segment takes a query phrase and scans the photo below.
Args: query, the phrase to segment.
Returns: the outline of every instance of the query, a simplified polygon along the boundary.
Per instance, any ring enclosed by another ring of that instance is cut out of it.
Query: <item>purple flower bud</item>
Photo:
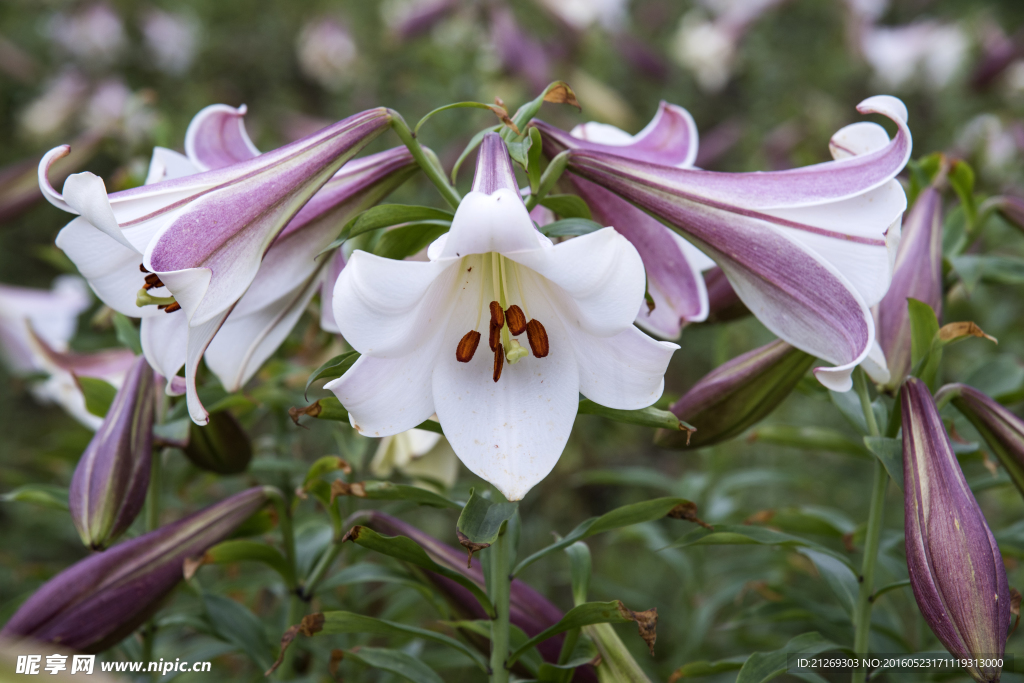
[[[779,405],[806,373],[814,361],[813,357],[779,340],[753,350],[724,363],[701,379],[669,409],[677,416],[698,429],[690,435],[660,429],[654,438],[657,445],[668,448],[684,448],[690,436],[689,447],[696,448],[711,445],[733,438],[766,416]]]
[[[1000,461],[1018,488],[1024,493],[1024,421],[1019,417],[990,397],[974,388],[961,384],[953,384],[942,387],[936,395],[936,400],[941,403],[944,398],[951,396],[952,403],[974,426]]]
[[[734,290],[721,268],[715,267],[703,273],[708,294],[709,308],[708,316],[705,322],[712,323],[726,322],[750,315],[749,311]]]
[[[144,358],[139,356],[131,366],[102,423],[80,459],[73,476],[69,493],[69,505],[72,519],[84,544],[98,550],[105,548],[131,525],[143,506],[149,484],[155,407],[154,373]]]
[[[916,378],[910,378],[902,390],[906,554],[911,584],[915,597],[925,619],[940,641],[956,658],[1002,658],[1010,620],[1010,596],[1005,570],[997,544],[959,466],[941,419],[926,385]],[[1001,667],[968,667],[967,671],[978,681],[999,681]]]
[[[432,560],[449,569],[462,573],[482,587],[486,582],[479,560],[471,558],[468,569],[465,551],[457,549],[392,516],[376,511],[368,510],[358,513],[368,527],[387,535],[401,535],[411,538],[425,550]],[[510,622],[531,637],[558,622],[564,615],[558,608],[531,587],[514,578],[510,590]],[[479,620],[489,618],[472,593],[452,580],[427,570],[424,575],[440,592],[461,618]],[[558,635],[541,643],[537,648],[544,660],[553,663],[557,662],[564,635]],[[582,683],[592,683],[598,680],[592,666],[578,667],[573,680]],[[466,636],[485,652],[490,649],[486,639],[478,642],[470,634]]]
[[[0,636],[29,638],[88,653],[100,652],[116,644],[151,616],[183,576],[183,564],[186,559],[196,557],[225,538],[269,500],[269,490],[255,486],[183,519],[84,559],[59,574],[45,584],[24,603],[0,632]]]
[[[887,293],[875,309],[876,335],[887,362],[890,376],[888,386],[897,388],[911,370],[911,332],[907,299],[913,298],[930,305],[941,319],[942,307],[942,209],[941,195],[936,189],[929,187],[922,191],[904,222],[900,244],[896,256],[893,278]]]

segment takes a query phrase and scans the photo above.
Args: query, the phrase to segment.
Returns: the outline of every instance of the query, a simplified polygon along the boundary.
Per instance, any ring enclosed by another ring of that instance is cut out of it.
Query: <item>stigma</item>
[[[483,277],[480,307],[482,313],[487,289],[491,290],[492,297],[486,309],[489,314],[488,325],[488,347],[493,356],[492,381],[499,382],[505,363],[513,365],[532,354],[536,359],[544,358],[549,354],[550,346],[545,326],[539,321],[530,318],[515,264],[505,264],[506,259],[498,254],[490,253],[491,278]],[[482,315],[478,319],[477,326],[463,335],[456,347],[456,361],[468,364],[475,355],[482,337],[481,325]],[[509,288],[509,274],[513,276],[514,290]],[[511,303],[514,294],[518,294],[519,303]],[[526,334],[525,345],[516,338]],[[483,255],[485,270],[488,263],[487,255]]]

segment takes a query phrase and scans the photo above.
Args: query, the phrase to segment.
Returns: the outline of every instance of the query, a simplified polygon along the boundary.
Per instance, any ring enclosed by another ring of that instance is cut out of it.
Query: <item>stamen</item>
[[[164,286],[162,282],[159,278],[155,273],[150,273],[146,275],[145,280],[146,284],[148,284],[152,287],[160,287]]]
[[[494,355],[494,360],[492,378],[495,383],[499,381],[501,375],[504,362],[504,354],[503,347],[499,344],[495,350]]]
[[[497,326],[492,322],[490,326],[489,335],[489,348],[494,352],[501,344],[501,327]]]
[[[141,273],[150,273],[150,271],[144,267],[145,266],[141,263],[140,262],[139,268]]]
[[[529,344],[534,356],[538,358],[542,358],[547,356],[550,350],[548,337],[544,326],[534,318],[527,323],[526,330]]]
[[[511,339],[505,354],[509,364],[514,364],[523,358],[529,355],[529,353],[525,348],[521,346],[517,340]]]
[[[526,331],[527,325],[527,320],[525,315],[520,307],[513,304],[505,312],[505,316],[511,334],[517,336]]]
[[[158,306],[158,309],[162,310],[166,313],[172,313],[180,309],[181,307],[179,303],[175,301],[175,302],[165,306]]]
[[[456,360],[463,363],[467,363],[473,358],[478,346],[481,336],[478,331],[472,330],[464,335],[457,346],[456,353]]]
[[[491,327],[495,326],[500,329],[505,323],[505,316],[502,308],[498,301],[491,301],[490,306],[489,304],[491,319],[490,317]]]
[[[148,305],[169,306],[176,303],[174,297],[154,297],[148,293],[147,288],[143,288],[137,292],[136,303],[137,307],[143,307]],[[176,307],[174,310],[178,310]]]

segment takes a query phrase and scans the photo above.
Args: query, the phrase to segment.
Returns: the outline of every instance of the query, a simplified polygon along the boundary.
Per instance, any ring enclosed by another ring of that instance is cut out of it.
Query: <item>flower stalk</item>
[[[511,578],[509,570],[510,550],[510,535],[507,531],[507,522],[502,525],[497,541],[491,547],[492,556],[490,566],[491,578],[490,585],[492,594],[489,596],[495,608],[495,617],[492,622],[490,665],[492,683],[507,683],[509,679],[509,671],[505,665],[509,653],[510,609],[510,588]]]
[[[388,111],[391,116],[391,126],[398,136],[407,147],[425,174],[433,183],[450,206],[457,209],[461,201],[461,197],[458,192],[448,181],[441,167],[433,153],[421,146],[414,133],[398,112],[389,109]]]
[[[867,654],[873,603],[873,583],[879,548],[888,475],[881,461],[875,458],[873,480],[862,565],[859,580],[858,594],[853,617],[854,627],[854,653],[859,657]],[[864,414],[870,436],[879,436],[880,432],[872,407],[864,371],[858,368],[854,376],[854,382]],[[864,683],[866,679],[866,669],[860,667],[854,671],[851,681],[855,683]]]

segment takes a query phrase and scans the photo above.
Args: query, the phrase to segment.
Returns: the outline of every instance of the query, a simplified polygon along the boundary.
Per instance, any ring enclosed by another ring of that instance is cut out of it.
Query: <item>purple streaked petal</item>
[[[209,105],[196,114],[186,131],[185,148],[188,159],[201,171],[223,168],[232,164],[248,160],[260,155],[259,151],[251,141],[245,128],[244,119],[247,109],[244,104],[238,108],[222,104]]]
[[[891,386],[897,386],[911,371],[911,344],[910,323],[907,299],[913,298],[930,305],[940,319],[942,312],[942,201],[939,191],[930,187],[922,191],[906,219],[899,248],[896,255],[894,274],[888,291],[875,310],[878,341],[888,363]]]
[[[703,321],[708,316],[708,297],[703,278],[692,264],[681,238],[660,222],[612,192],[581,178],[571,178],[576,191],[587,203],[595,220],[604,225],[612,226],[634,246],[642,259],[647,274],[648,292],[656,304],[654,310],[649,309],[646,302],[641,303],[636,321],[641,326],[667,338],[673,339],[679,336],[685,323]]]
[[[683,168],[692,167],[698,152],[698,133],[696,125],[690,113],[682,107],[662,101],[655,116],[646,127],[633,137],[608,125],[593,122],[579,125],[568,134],[556,128],[541,124],[544,133],[551,136],[564,148],[589,150],[619,155],[640,161]]]
[[[505,143],[497,133],[489,132],[484,137],[479,148],[475,173],[472,187],[472,191],[490,195],[501,189],[511,190],[519,197],[519,191],[509,154]]]
[[[144,185],[150,185],[167,180],[178,179],[201,172],[186,156],[172,150],[161,147],[154,147],[147,176]]]
[[[898,99],[887,96],[876,96],[863,101],[857,108],[859,112],[884,114],[897,124],[898,134],[884,148],[851,158],[778,172],[722,173],[690,169],[667,168],[657,163],[628,161],[628,167],[639,181],[678,196],[683,196],[712,205],[741,206],[750,211],[808,206],[854,197],[887,183],[904,167],[910,155],[912,142],[909,129],[906,124],[906,109]],[[623,159],[610,159],[614,152],[576,149],[570,162],[570,169],[579,172],[591,165],[602,165]],[[535,123],[549,141],[546,151],[552,156],[567,147],[561,142],[567,134],[539,121]]]
[[[153,239],[146,251],[144,263],[148,269],[158,274],[185,311],[191,326],[200,325],[217,317],[240,297],[252,281],[269,246],[289,221],[315,193],[349,159],[384,129],[389,119],[385,110],[380,109],[353,116],[311,137],[229,168],[241,170],[253,164],[253,172],[208,192],[201,198],[194,201]],[[203,230],[203,239],[196,240],[196,230]],[[225,171],[210,171],[195,178]],[[206,288],[200,284],[207,276]]]
[[[61,194],[52,185],[49,180],[49,170],[56,161],[70,154],[72,146],[64,144],[52,149],[45,154],[40,161],[38,168],[38,182],[45,199],[54,206],[69,213],[78,213],[69,206]]]

